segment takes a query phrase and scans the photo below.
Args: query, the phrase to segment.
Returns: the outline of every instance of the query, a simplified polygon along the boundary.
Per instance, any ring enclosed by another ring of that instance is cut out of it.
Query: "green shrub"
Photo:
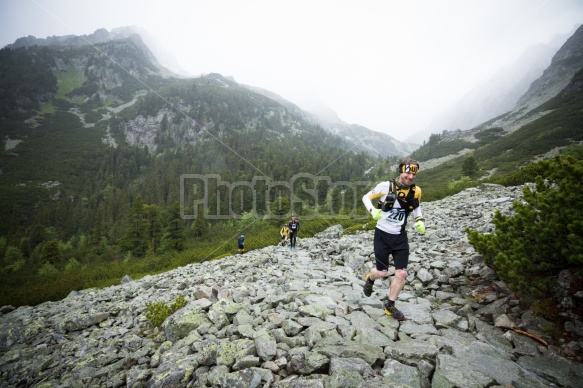
[[[71,241],[64,242],[60,241],[58,243],[59,251],[63,254],[72,250],[73,248]]]
[[[376,227],[377,221],[373,220],[372,220],[365,224],[365,229],[368,230],[374,230]]]
[[[45,243],[43,249],[43,258],[46,262],[51,263],[57,263],[60,259],[62,254],[59,246],[60,242],[56,240],[50,240]]]
[[[3,262],[4,263],[9,265],[15,262],[19,261],[23,259],[23,255],[20,250],[16,247],[14,246],[8,246],[6,250],[5,251]]]
[[[38,272],[39,275],[43,277],[52,277],[58,274],[59,272],[57,268],[52,264],[50,262],[46,261],[40,268]]]
[[[123,262],[124,264],[128,264],[132,262],[134,258],[134,257],[131,251],[127,251],[123,258]]]
[[[359,231],[365,231],[366,229],[366,224],[356,224],[344,229],[344,234],[355,234]]]
[[[14,261],[10,264],[1,268],[0,271],[1,273],[14,272],[18,271],[22,268],[24,267],[25,263],[26,263],[24,259],[20,259],[15,261]]]
[[[536,178],[536,190],[524,189],[524,202],[515,201],[513,205],[515,215],[506,216],[497,211],[492,220],[496,228],[493,234],[480,234],[475,230],[467,229],[469,241],[479,253],[483,254],[485,262],[493,266],[502,280],[506,281],[512,289],[529,293],[536,298],[546,294],[549,281],[551,277],[564,269],[580,267],[583,263],[583,199],[581,195],[583,183],[583,161],[569,156],[563,158],[557,157],[551,161],[545,160],[537,163],[543,175]]]
[[[75,270],[81,267],[81,264],[74,258],[70,258],[65,267],[65,271],[68,272]]]
[[[462,176],[459,180],[453,181],[448,184],[448,190],[453,191],[460,191],[465,188],[470,187],[469,185],[472,180],[469,176]]]
[[[171,315],[175,312],[184,307],[187,303],[186,299],[180,294],[173,303],[169,306],[162,302],[152,303],[151,302],[147,304],[148,311],[146,314],[146,318],[156,327],[160,327],[165,320]]]
[[[170,309],[172,312],[173,313],[186,306],[187,302],[183,295],[179,295],[174,302],[170,305]]]
[[[156,327],[160,327],[163,322],[167,319],[167,317],[171,315],[169,306],[168,306],[162,302],[152,303],[151,302],[147,304],[148,311],[146,314],[146,318]]]

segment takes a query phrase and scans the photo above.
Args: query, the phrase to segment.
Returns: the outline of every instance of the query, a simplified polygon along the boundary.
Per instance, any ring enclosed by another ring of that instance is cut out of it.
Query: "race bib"
[[[386,216],[387,221],[397,225],[403,225],[407,217],[406,212],[404,209],[391,209],[388,213],[387,218]]]

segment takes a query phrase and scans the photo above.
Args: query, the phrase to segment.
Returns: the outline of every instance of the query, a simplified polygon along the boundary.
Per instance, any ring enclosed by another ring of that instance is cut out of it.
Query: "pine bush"
[[[57,276],[59,272],[57,268],[51,263],[47,261],[40,267],[39,271],[38,269],[38,274],[43,277],[52,277]]]
[[[169,306],[161,302],[154,303],[150,302],[147,305],[148,311],[146,314],[146,318],[156,327],[160,327],[165,320],[171,315],[175,312],[182,308],[186,306],[187,302],[183,295],[179,295],[173,303]]]
[[[523,202],[515,201],[513,205],[514,215],[506,216],[497,211],[492,220],[496,230],[491,234],[480,234],[475,230],[467,229],[469,241],[479,253],[483,255],[486,263],[494,267],[498,274],[512,289],[529,293],[536,297],[544,296],[548,290],[549,281],[563,269],[576,268],[583,265],[583,193],[583,161],[570,156],[558,157],[552,160],[546,160],[538,162],[541,173],[536,179],[536,189],[532,190],[527,187],[523,189]]]

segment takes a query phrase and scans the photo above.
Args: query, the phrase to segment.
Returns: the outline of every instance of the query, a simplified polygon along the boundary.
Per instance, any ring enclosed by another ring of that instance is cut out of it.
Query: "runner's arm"
[[[375,204],[373,204],[373,200],[377,200],[381,197],[387,193],[383,192],[381,184],[379,184],[372,190],[367,193],[362,197],[362,201],[369,213],[373,210],[377,208]]]
[[[416,220],[418,217],[422,217],[422,215],[421,206],[419,206],[413,210],[412,214],[414,218],[412,219]],[[415,190],[415,197],[419,202],[420,204],[421,200],[422,192],[421,193],[421,188],[417,186]]]

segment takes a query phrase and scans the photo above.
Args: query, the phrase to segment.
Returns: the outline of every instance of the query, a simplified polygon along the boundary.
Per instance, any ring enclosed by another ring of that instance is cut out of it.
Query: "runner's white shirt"
[[[407,218],[407,213],[401,206],[398,200],[396,199],[392,209],[386,212],[382,212],[382,218],[377,221],[377,228],[385,232],[392,234],[400,234],[403,226]],[[380,183],[373,189],[363,196],[362,200],[366,208],[369,212],[377,208],[376,203],[378,201],[384,202],[387,195],[390,191],[391,183],[390,181],[385,181]],[[395,186],[396,191],[395,195],[400,198],[405,198],[409,192],[410,188],[399,189]],[[413,220],[414,219],[422,216],[421,207],[419,206],[412,211]],[[415,185],[415,196],[419,201],[421,198],[421,188]]]

